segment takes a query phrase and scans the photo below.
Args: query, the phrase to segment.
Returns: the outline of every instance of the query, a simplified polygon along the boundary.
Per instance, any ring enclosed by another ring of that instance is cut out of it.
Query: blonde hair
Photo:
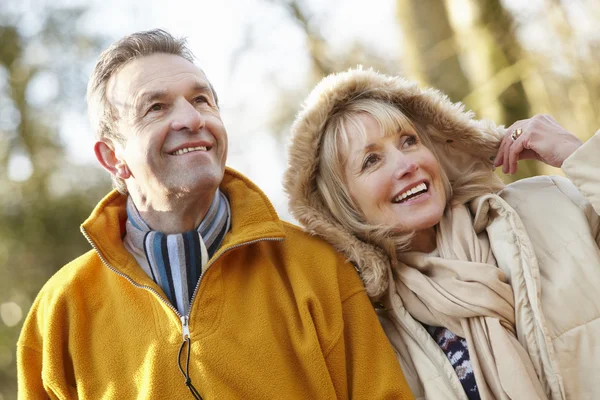
[[[176,55],[194,63],[194,57],[191,51],[187,48],[185,39],[177,39],[164,30],[157,29],[148,31],[137,32],[127,36],[114,43],[100,55],[89,81],[87,91],[88,115],[93,129],[98,139],[122,144],[126,141],[124,135],[117,130],[116,122],[118,117],[117,112],[107,99],[107,84],[111,77],[118,72],[128,63],[138,58],[158,53]],[[128,193],[124,180],[112,175],[113,186],[123,193]],[[210,81],[209,85],[215,100],[218,106],[218,97]]]
[[[348,127],[353,126],[360,135],[365,135],[364,128],[358,117],[362,114],[368,114],[377,122],[384,135],[391,135],[401,131],[414,130],[422,142],[434,155],[439,163],[439,158],[428,136],[421,133],[418,125],[413,122],[396,106],[386,102],[373,99],[363,98],[352,102],[335,111],[328,121],[323,131],[320,153],[320,160],[316,178],[317,189],[331,213],[344,228],[352,232],[364,241],[375,244],[389,251],[392,247],[397,250],[407,249],[415,232],[397,232],[391,227],[371,224],[367,221],[348,191],[344,171],[349,151],[349,138]],[[441,176],[447,199],[452,198],[452,187],[445,172],[441,168]]]
[[[433,144],[431,137],[440,136],[434,132],[435,128],[430,124],[422,124],[409,116],[396,105],[385,101],[368,98],[359,98],[335,109],[325,125],[321,139],[318,169],[316,173],[316,182],[317,190],[332,215],[344,229],[353,233],[362,240],[380,247],[387,251],[389,255],[408,249],[415,232],[399,232],[388,226],[370,224],[366,219],[348,191],[344,172],[349,152],[349,136],[348,127],[353,126],[358,134],[365,135],[364,127],[358,118],[362,114],[368,114],[377,122],[384,135],[393,135],[400,131],[412,130],[416,132],[420,140],[433,154],[440,165],[440,173],[446,196],[446,207],[450,204],[463,204],[483,194],[496,192],[504,186],[500,179],[488,168],[481,168],[478,162],[474,163],[468,171],[452,182],[443,168],[437,146]]]

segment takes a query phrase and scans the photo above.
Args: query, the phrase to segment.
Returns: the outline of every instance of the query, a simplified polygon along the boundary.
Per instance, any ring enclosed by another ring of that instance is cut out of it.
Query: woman
[[[478,120],[435,90],[423,90],[404,80],[361,69],[326,77],[313,91],[293,125],[289,164],[284,180],[292,214],[311,232],[329,241],[355,264],[373,301],[380,303],[381,320],[416,398],[536,399],[595,398],[600,397],[600,261],[600,171],[597,164],[600,151],[600,132],[584,144],[545,115],[515,123],[509,130]],[[563,169],[567,177],[536,177],[504,186],[492,170],[498,165],[507,173],[515,173],[518,159],[536,158]]]

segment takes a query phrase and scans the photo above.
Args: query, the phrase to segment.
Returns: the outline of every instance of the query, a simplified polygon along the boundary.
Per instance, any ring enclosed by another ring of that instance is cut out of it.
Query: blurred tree
[[[86,218],[94,204],[109,187],[107,179],[100,175],[101,170],[73,164],[66,153],[58,131],[64,107],[83,109],[86,76],[83,71],[92,54],[96,54],[101,41],[82,34],[76,27],[85,10],[80,8],[50,8],[39,11],[39,26],[26,25],[23,20],[32,16],[0,9],[0,121],[0,185],[2,192],[0,199],[0,345],[0,398],[7,400],[16,398],[15,344],[24,318],[35,296],[46,280],[64,264],[91,248],[79,232],[78,225]]]
[[[600,126],[600,60],[598,49],[600,42],[598,35],[587,40],[581,40],[581,32],[577,32],[576,25],[580,23],[586,24],[579,16],[573,15],[574,10],[570,3],[556,0],[547,0],[543,2],[545,12],[543,16],[554,35],[553,51],[547,55],[535,50],[537,67],[549,94],[548,104],[552,114],[559,116],[560,120],[580,135],[584,140],[591,136]],[[595,24],[600,16],[600,6],[598,2],[588,1],[581,1],[578,5],[581,14],[585,15]],[[563,67],[563,72],[550,69],[548,65],[553,66],[558,65]]]
[[[394,75],[399,73],[399,63],[396,55],[391,55],[382,56],[373,49],[358,40],[348,43],[344,49],[335,48],[321,35],[321,24],[328,20],[322,14],[319,19],[311,12],[308,2],[301,0],[266,0],[276,6],[282,7],[289,17],[291,22],[297,26],[304,35],[306,42],[307,56],[310,61],[310,75],[307,81],[307,85],[298,87],[293,90],[283,91],[279,94],[279,103],[280,107],[271,114],[268,124],[277,134],[280,141],[287,137],[291,123],[298,110],[299,106],[315,85],[324,77],[332,73],[341,71],[361,65],[367,68],[373,68],[381,72]]]
[[[515,25],[512,17],[499,0],[488,0],[476,1],[472,0],[468,3],[471,7],[472,23],[466,25],[465,33],[458,36],[461,40],[461,52],[474,61],[469,73],[469,77],[475,90],[464,100],[484,117],[492,119],[500,123],[509,124],[517,120],[527,118],[529,114],[529,102],[522,83],[526,61],[525,54],[515,34]],[[489,105],[495,106],[493,110],[487,111]]]
[[[453,101],[461,101],[481,118],[487,118],[505,126],[538,113],[547,113],[555,116],[557,120],[584,140],[596,131],[600,123],[600,56],[598,35],[587,38],[574,30],[575,21],[581,22],[581,15],[587,15],[591,24],[595,22],[593,15],[600,16],[600,5],[592,0],[584,0],[576,4],[557,0],[545,0],[535,11],[523,12],[521,25],[517,21],[519,14],[507,8],[507,3],[500,0],[396,0],[397,20],[402,33],[402,51],[397,55],[378,57],[375,49],[365,47],[358,41],[345,49],[333,48],[322,34],[322,29],[328,18],[314,16],[310,10],[310,2],[301,0],[268,0],[273,4],[285,8],[291,20],[306,36],[307,55],[311,63],[308,85],[282,91],[278,110],[273,113],[270,125],[281,139],[286,136],[298,106],[321,76],[359,64],[370,65],[383,72],[394,74],[401,73],[427,86],[433,86],[448,94]],[[561,173],[536,161],[521,161],[518,173],[513,176],[500,175],[508,182],[543,173]],[[543,37],[530,40],[530,47],[523,44],[523,36],[533,23],[540,24]],[[572,14],[579,11],[579,17]]]
[[[504,7],[500,0],[446,0],[451,11],[451,18],[459,45],[460,53],[466,68],[472,91],[462,98],[467,107],[475,111],[480,118],[486,118],[507,126],[515,122],[530,116],[530,108],[529,99],[522,81],[531,68],[531,64],[517,39],[513,17]],[[539,165],[537,161],[521,162],[519,170],[513,177],[504,177],[510,181],[539,174]]]
[[[398,23],[401,29],[403,38],[402,62],[406,69],[408,77],[416,80],[425,86],[435,87],[445,93],[454,101],[460,101],[468,95],[471,85],[461,66],[456,39],[448,17],[448,11],[444,2],[440,0],[396,0]]]

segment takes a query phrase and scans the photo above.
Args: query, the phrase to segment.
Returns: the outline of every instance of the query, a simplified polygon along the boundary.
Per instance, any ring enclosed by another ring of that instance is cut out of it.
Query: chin
[[[414,231],[418,231],[425,230],[432,228],[438,224],[439,224],[443,215],[443,212],[438,215],[432,215],[427,218],[428,219],[423,220],[423,219],[413,224],[409,224],[410,226],[410,230]]]
[[[190,182],[189,186],[192,191],[200,192],[209,191],[213,191],[217,189],[220,185],[222,181],[223,177],[215,175],[204,175],[198,179],[193,182]]]

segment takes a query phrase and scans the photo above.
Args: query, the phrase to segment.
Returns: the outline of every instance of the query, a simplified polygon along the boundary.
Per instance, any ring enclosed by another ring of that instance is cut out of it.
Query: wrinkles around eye
[[[379,157],[374,154],[370,154],[365,157],[361,167],[361,172],[366,170],[373,166],[379,161]]]

